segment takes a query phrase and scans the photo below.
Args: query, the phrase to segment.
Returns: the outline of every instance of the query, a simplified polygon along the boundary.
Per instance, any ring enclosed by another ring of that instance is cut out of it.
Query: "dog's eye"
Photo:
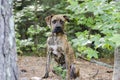
[[[64,24],[64,21],[60,20],[60,23],[63,24]]]
[[[53,20],[52,22],[54,25],[57,21],[58,20]]]

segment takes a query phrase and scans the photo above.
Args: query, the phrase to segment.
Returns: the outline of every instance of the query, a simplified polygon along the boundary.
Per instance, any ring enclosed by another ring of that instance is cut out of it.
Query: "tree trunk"
[[[37,49],[38,47],[37,48],[38,42],[38,34],[35,34],[34,44],[36,48],[37,52],[39,50]],[[34,12],[35,18],[37,19],[37,6],[38,8],[37,4],[37,0],[35,0],[34,5],[35,9]],[[34,28],[37,33],[37,21],[38,20],[35,20],[34,24]]]
[[[115,49],[114,58],[114,66],[113,79],[111,80],[120,80],[120,46]]]
[[[0,80],[18,80],[18,76],[17,63],[16,64],[17,59],[16,48],[15,38],[14,29],[14,25],[12,11],[12,0],[0,0]]]

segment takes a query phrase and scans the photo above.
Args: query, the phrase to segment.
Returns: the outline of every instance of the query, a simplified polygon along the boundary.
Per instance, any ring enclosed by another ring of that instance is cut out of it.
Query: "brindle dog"
[[[47,42],[47,59],[46,68],[46,72],[43,78],[47,78],[49,77],[50,67],[51,55],[53,55],[56,62],[61,66],[65,67],[67,69],[67,73],[66,80],[69,80],[74,79],[79,76],[79,70],[75,65],[74,60],[75,62],[75,57],[74,52],[71,46],[68,42],[67,37],[64,32],[64,25],[66,21],[69,21],[68,17],[64,15],[60,14],[56,15],[52,15],[45,18],[47,24],[51,29],[51,36],[48,37]]]

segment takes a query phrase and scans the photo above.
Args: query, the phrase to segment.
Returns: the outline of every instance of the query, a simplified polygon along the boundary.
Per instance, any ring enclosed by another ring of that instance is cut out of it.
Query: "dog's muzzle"
[[[59,26],[55,27],[55,29],[53,31],[53,33],[64,33],[62,28]]]

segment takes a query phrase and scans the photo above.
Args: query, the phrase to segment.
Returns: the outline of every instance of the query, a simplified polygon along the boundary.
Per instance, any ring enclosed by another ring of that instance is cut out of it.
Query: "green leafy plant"
[[[88,0],[82,1],[74,0],[67,0],[69,4],[66,8],[70,13],[68,14],[72,20],[75,20],[76,25],[74,27],[78,29],[75,33],[76,38],[72,40],[73,44],[73,45],[78,52],[82,54],[86,54],[86,57],[89,59],[93,57],[96,58],[98,58],[98,54],[99,55],[103,53],[105,55],[109,55],[112,51],[113,53],[114,46],[115,46],[114,42],[118,43],[118,39],[117,41],[116,39],[118,36],[115,38],[115,35],[113,34],[118,34],[118,30],[120,29],[120,22],[119,24],[120,15],[117,14],[120,14],[120,7],[118,6],[120,3],[120,2],[111,1],[105,0]],[[94,46],[93,48],[85,46],[90,43],[88,43],[88,42],[92,43],[94,40]]]
[[[62,69],[64,68],[60,66],[54,66],[53,68],[56,74],[61,76],[63,80],[65,80],[66,74],[66,69]]]
[[[116,46],[119,46],[120,44],[120,34],[114,34],[110,39],[111,41],[115,43]]]
[[[43,48],[44,50],[46,46],[45,45],[46,34],[43,32],[47,32],[45,31],[49,28],[42,27],[40,26],[39,19],[37,16],[38,14],[39,16],[38,12],[42,12],[44,9],[42,5],[41,6],[37,4],[38,5],[34,5],[37,2],[33,1],[32,1],[34,4],[25,4],[28,6],[24,6],[25,7],[21,10],[17,10],[17,8],[15,10],[15,24],[16,32],[17,50],[19,54],[19,52],[22,53],[26,53],[31,52],[29,53],[34,53],[40,56],[41,55],[45,53],[45,49],[43,52]],[[17,7],[17,6],[19,7],[20,5],[21,4],[17,5],[15,6]],[[25,2],[30,2],[28,1],[27,1]],[[16,3],[18,4],[20,2]],[[23,7],[23,5],[21,6]],[[37,6],[37,10],[36,7]],[[40,36],[42,37],[39,37]]]

